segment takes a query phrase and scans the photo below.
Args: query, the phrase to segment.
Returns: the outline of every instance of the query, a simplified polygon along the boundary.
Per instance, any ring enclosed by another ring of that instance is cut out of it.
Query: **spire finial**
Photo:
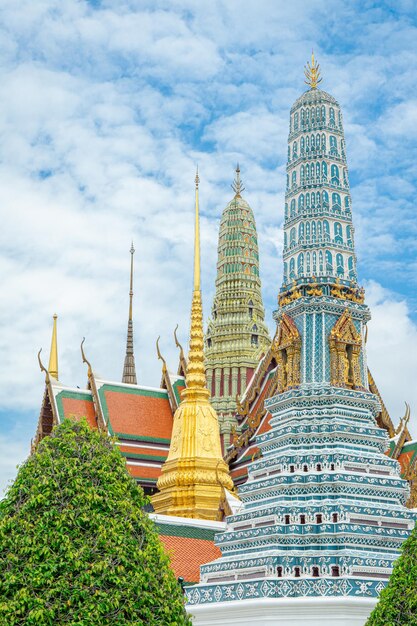
[[[135,250],[133,245],[133,241],[132,239],[131,250],[130,248],[131,259],[130,280],[130,287],[129,296],[130,300],[129,309],[129,320],[132,320],[132,314],[133,292],[133,256],[135,252]]]
[[[245,188],[243,187],[242,182],[240,178],[240,170],[239,163],[237,163],[236,170],[235,169],[236,175],[236,177],[232,185],[232,188],[235,193],[235,197],[240,197]]]
[[[198,165],[196,170],[195,185],[195,230],[194,253],[194,290],[199,292],[200,288],[200,243],[199,220],[199,183],[200,181],[198,173]]]
[[[132,241],[130,252],[131,256],[130,277],[129,304],[129,311],[127,335],[126,350],[122,380],[123,383],[132,384],[137,384],[134,355],[133,342],[133,258],[135,251],[134,246]]]
[[[200,243],[199,220],[199,197],[198,192],[199,178],[197,169],[195,181],[196,186],[195,195],[195,229],[194,252],[194,283],[192,303],[189,354],[186,376],[186,380],[187,388],[191,390],[198,390],[208,394],[206,387],[206,381],[204,363],[204,342],[202,304],[200,278]]]
[[[51,343],[50,355],[48,369],[49,374],[58,381],[58,356],[57,333],[57,316],[56,312],[53,316],[53,327]]]
[[[311,63],[309,62],[306,64],[304,72],[306,78],[305,83],[313,89],[317,88],[318,84],[322,81],[321,73],[319,64],[316,61],[314,55],[314,50],[312,50]]]

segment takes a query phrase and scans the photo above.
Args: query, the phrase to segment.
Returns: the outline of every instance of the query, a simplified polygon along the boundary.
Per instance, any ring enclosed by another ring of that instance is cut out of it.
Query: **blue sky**
[[[40,346],[49,349],[52,313],[59,314],[60,378],[67,385],[85,387],[86,373],[79,354],[80,339],[86,335],[86,351],[97,373],[108,379],[120,379],[125,341],[130,241],[135,240],[135,345],[139,382],[156,387],[161,376],[154,343],[160,333],[163,351],[173,368],[177,359],[172,333],[178,321],[183,342],[187,340],[191,287],[194,172],[198,162],[201,182],[203,284],[205,313],[209,313],[214,286],[218,224],[222,209],[230,199],[235,163],[239,161],[246,190],[245,196],[254,210],[259,234],[262,283],[267,322],[273,331],[272,315],[282,276],[282,230],[289,109],[304,89],[303,68],[313,47],[323,70],[323,87],[338,99],[343,111],[351,183],[359,272],[373,314],[368,341],[369,364],[395,421],[401,416],[405,398],[417,412],[417,280],[416,247],[417,31],[415,2],[346,2],[330,0],[294,0],[290,3],[262,0],[86,2],[71,0],[3,0],[0,7],[0,275],[3,283],[0,304],[0,487],[15,474],[15,465],[24,459],[36,427],[44,385],[35,357]]]

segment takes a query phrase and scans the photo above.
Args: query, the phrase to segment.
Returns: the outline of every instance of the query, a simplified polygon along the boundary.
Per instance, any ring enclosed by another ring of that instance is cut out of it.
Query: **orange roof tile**
[[[186,582],[195,583],[199,581],[200,577],[200,565],[213,561],[221,556],[221,551],[211,540],[165,535],[160,535],[160,539],[171,557],[171,566],[174,571],[176,577],[183,577]]]
[[[85,417],[92,428],[97,428],[97,422],[96,422],[94,405],[92,401],[67,397],[62,397],[62,405],[64,416],[75,420],[79,420],[83,417]]]
[[[102,401],[104,413],[109,420],[112,432],[139,437],[169,440],[171,436],[173,417],[167,394],[162,392],[150,392],[146,390],[136,389],[129,389],[108,385],[103,385],[99,392]]]

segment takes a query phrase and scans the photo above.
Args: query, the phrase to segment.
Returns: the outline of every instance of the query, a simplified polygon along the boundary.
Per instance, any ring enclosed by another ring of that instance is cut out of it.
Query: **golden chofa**
[[[159,492],[151,498],[155,513],[184,517],[215,520],[222,517],[222,509],[225,498],[225,490],[233,490],[233,484],[227,465],[222,457],[219,427],[217,413],[210,403],[205,374],[204,357],[203,317],[200,278],[199,198],[198,194],[199,178],[197,173],[195,181],[195,233],[194,256],[194,283],[191,313],[191,324],[189,350],[186,377],[186,387],[182,393],[182,400],[174,416],[172,436],[168,457],[162,468],[162,472],[157,484]]]

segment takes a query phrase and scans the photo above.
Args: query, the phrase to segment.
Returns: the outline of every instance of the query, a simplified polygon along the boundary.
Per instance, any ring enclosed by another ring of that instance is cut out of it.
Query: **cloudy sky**
[[[132,238],[135,245],[135,345],[139,382],[157,387],[161,373],[155,352],[155,339],[160,333],[163,352],[174,368],[177,360],[172,333],[178,321],[182,340],[186,343],[191,290],[194,172],[198,162],[201,177],[202,247],[205,314],[209,312],[214,286],[218,224],[222,209],[231,198],[235,162],[240,161],[246,197],[255,212],[261,251],[261,273],[267,320],[272,330],[272,316],[282,276],[281,254],[286,146],[290,105],[304,91],[303,68],[313,46],[324,76],[323,87],[340,101],[344,115],[360,278],[373,314],[369,332],[369,364],[395,422],[402,415],[404,398],[410,401],[416,422],[417,408],[417,278],[416,247],[417,33],[415,1],[270,0],[152,1],[1,0],[0,11],[0,273],[2,286],[0,302],[0,488],[15,474],[15,466],[25,458],[36,426],[44,389],[35,354],[42,345],[47,359],[53,312],[59,315],[60,380],[72,386],[86,386],[86,373],[78,351],[82,336],[86,336],[86,351],[97,373],[108,379],[121,379],[128,305],[129,249]]]

